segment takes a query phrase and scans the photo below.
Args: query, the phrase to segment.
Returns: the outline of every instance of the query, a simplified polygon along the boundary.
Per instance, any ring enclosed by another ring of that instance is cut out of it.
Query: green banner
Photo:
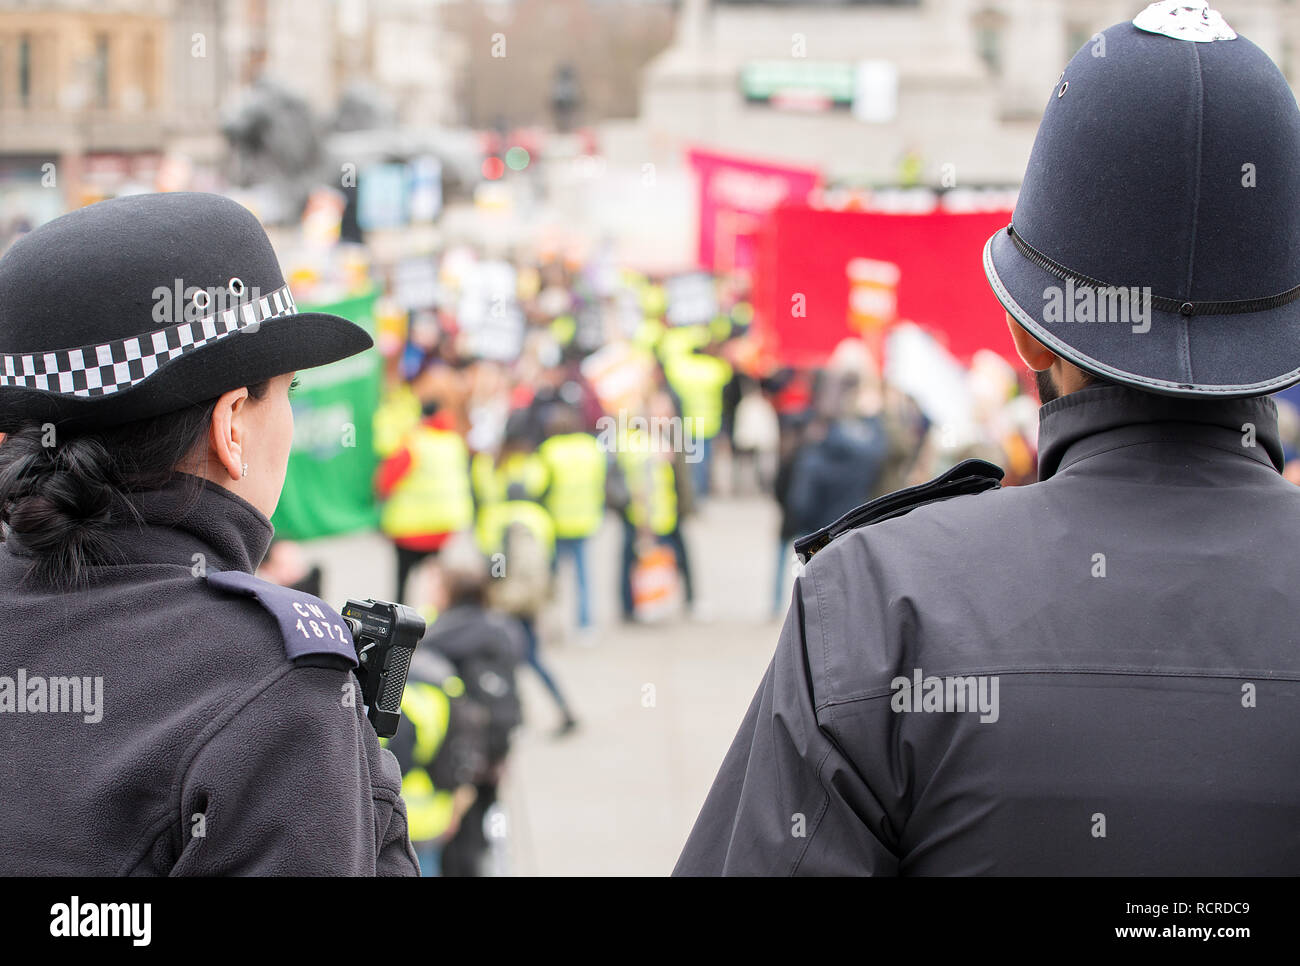
[[[292,396],[295,430],[285,486],[273,522],[278,538],[302,540],[377,527],[378,511],[372,488],[377,461],[373,444],[373,415],[378,402],[381,383],[381,362],[377,352],[370,350],[322,367],[298,372],[299,387]],[[373,308],[376,296],[372,293],[327,305],[299,305],[299,312],[324,312],[348,318],[374,335]]]

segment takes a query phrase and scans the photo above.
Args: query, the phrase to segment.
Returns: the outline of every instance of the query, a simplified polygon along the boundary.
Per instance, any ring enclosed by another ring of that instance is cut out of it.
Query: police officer
[[[1273,393],[1300,378],[1300,109],[1279,69],[1212,11],[1164,3],[1106,31],[1076,55],[1052,91],[1011,226],[989,241],[984,267],[1009,316],[1016,346],[1043,386],[1039,484],[998,490],[998,468],[971,460],[928,484],[879,499],[797,544],[806,562],[775,655],[678,862],[678,874],[1295,874],[1300,872],[1300,714],[1300,653],[1294,643],[1300,620],[1300,492],[1283,478]],[[1110,290],[1125,292],[1129,317],[1087,315]]]
[[[179,193],[128,197],[83,208],[46,224],[18,241],[0,261],[0,518],[5,523],[0,562],[0,726],[8,776],[0,810],[0,873],[81,875],[416,874],[395,759],[380,747],[356,694],[354,645],[339,614],[311,595],[252,577],[273,536],[270,521],[284,483],[293,425],[289,394],[293,372],[351,356],[372,345],[364,330],[339,317],[297,311],[265,232],[251,212],[219,196]]]

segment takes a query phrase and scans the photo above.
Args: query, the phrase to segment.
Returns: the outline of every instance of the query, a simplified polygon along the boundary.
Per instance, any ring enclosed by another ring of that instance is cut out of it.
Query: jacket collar
[[[148,531],[136,537],[142,546],[136,551],[126,547],[124,555],[129,560],[174,561],[190,566],[199,565],[193,558],[196,540],[206,548],[207,558],[202,562],[204,571],[235,570],[252,573],[265,557],[274,533],[272,523],[253,506],[224,487],[191,475],[179,473],[162,489],[133,494],[128,497]],[[122,526],[136,530],[136,523],[132,522]]]
[[[193,569],[197,575],[229,569],[252,573],[265,557],[274,533],[272,524],[260,511],[225,488],[195,476],[178,473],[162,488],[129,494],[126,498],[133,512],[119,512],[108,528],[114,543],[110,565],[150,563],[174,563]],[[18,556],[31,556],[19,535],[5,528],[4,549]]]
[[[1044,480],[1079,460],[1115,447],[1162,438],[1209,444],[1280,470],[1284,462],[1278,426],[1276,405],[1270,397],[1222,399],[1193,399],[1164,396],[1117,386],[1095,386],[1060,397],[1040,408],[1039,451],[1039,479]],[[1248,424],[1253,427],[1254,446],[1244,445]]]

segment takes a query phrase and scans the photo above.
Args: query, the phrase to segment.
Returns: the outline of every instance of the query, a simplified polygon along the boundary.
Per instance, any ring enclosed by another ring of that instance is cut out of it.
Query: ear
[[[1011,314],[1007,312],[1006,317],[1009,329],[1018,354],[1027,367],[1034,371],[1047,371],[1060,358],[1053,352],[1044,346],[1016,321]]]
[[[217,401],[211,419],[209,435],[211,449],[220,464],[227,472],[232,480],[240,480],[243,476],[243,445],[245,441],[244,406],[248,397],[248,391],[245,386],[225,393]]]

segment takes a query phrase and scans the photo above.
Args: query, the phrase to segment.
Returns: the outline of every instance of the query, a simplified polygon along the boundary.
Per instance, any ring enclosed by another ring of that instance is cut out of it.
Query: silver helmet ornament
[[[1150,5],[1133,19],[1133,25],[1145,31],[1170,37],[1174,39],[1200,43],[1237,39],[1237,34],[1226,22],[1218,11],[1211,9],[1207,0],[1161,0]]]

